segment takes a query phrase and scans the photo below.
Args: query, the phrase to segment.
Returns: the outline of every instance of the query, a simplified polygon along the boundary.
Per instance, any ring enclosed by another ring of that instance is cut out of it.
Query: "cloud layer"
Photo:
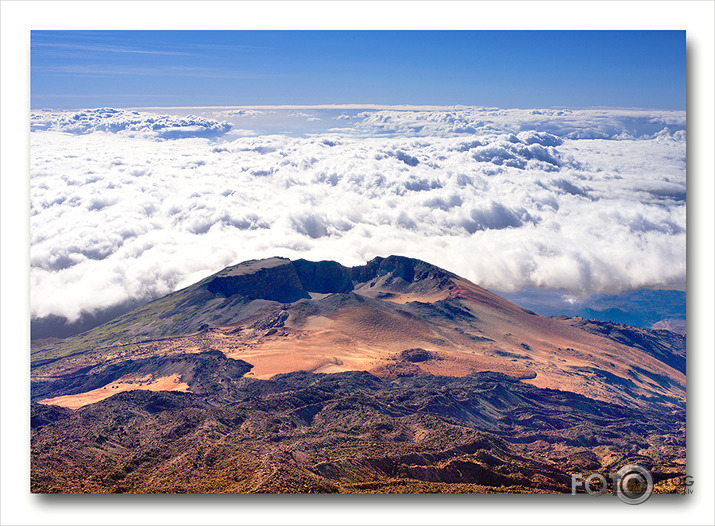
[[[56,315],[76,321],[82,314],[164,294],[241,260],[275,255],[337,260],[347,265],[360,264],[378,255],[402,254],[430,261],[492,289],[513,291],[527,285],[568,289],[575,292],[615,292],[644,287],[685,287],[685,113],[626,110],[512,110],[453,108],[415,110],[322,108],[285,110],[247,109],[213,110],[187,117],[106,109],[70,113],[38,112],[32,116],[31,153],[31,272],[33,317]],[[265,133],[268,128],[290,133]]]
[[[165,139],[173,139],[193,137],[217,137],[223,135],[231,129],[231,125],[227,123],[190,115],[181,118],[168,115],[159,115],[151,113],[109,108],[98,109],[75,112],[40,112],[31,114],[31,131],[49,130],[81,135],[101,131],[115,133],[121,133],[126,136]]]

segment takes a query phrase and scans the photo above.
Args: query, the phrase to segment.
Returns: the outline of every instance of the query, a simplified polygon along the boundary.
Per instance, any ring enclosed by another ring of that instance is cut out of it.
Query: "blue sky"
[[[685,110],[685,31],[32,31],[31,74],[31,108],[141,107],[146,106],[219,106],[277,104],[417,104],[494,106],[508,108],[551,107],[632,107]]]

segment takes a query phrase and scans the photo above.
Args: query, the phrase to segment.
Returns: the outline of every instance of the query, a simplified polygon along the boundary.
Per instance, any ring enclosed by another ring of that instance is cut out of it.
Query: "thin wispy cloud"
[[[101,99],[108,96],[104,94],[58,94],[48,93],[46,94],[38,94],[32,96],[38,99],[49,98],[58,99]],[[133,98],[140,97],[146,97],[146,93],[114,93],[109,95],[113,97]]]
[[[193,45],[197,49],[209,51],[213,52],[218,51],[252,50],[273,50],[277,48],[269,46],[250,45],[238,44],[215,44],[197,43]]]
[[[64,42],[43,41],[33,40],[32,46],[44,48],[51,50],[65,51],[67,50],[84,52],[88,54],[103,53],[136,54],[142,55],[193,56],[197,56],[197,53],[178,50],[168,50],[140,48],[102,44],[92,44],[90,43],[76,44]]]
[[[63,35],[61,40],[44,40],[40,37],[33,37],[32,48],[41,48],[43,53],[54,52],[65,54],[70,51],[75,59],[107,54],[150,55],[172,57],[208,57],[218,53],[222,54],[233,51],[258,50],[269,50],[274,48],[266,46],[239,44],[224,44],[196,43],[191,46],[191,51],[187,51],[185,47],[178,47],[173,48],[159,42],[146,42],[145,46],[141,47],[103,43],[93,43],[86,38],[77,43],[67,42],[68,36]]]
[[[243,73],[211,68],[172,66],[148,67],[137,67],[115,66],[109,67],[99,64],[94,65],[41,66],[32,67],[33,72],[46,74],[67,75],[94,77],[134,76],[141,77],[147,76],[156,77],[180,77],[226,79],[238,79],[280,77],[276,75],[266,75],[262,76],[254,73]]]

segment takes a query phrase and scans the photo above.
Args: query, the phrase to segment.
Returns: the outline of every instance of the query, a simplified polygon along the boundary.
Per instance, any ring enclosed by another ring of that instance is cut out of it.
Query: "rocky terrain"
[[[651,469],[658,483],[681,475],[684,443],[683,412],[635,411],[563,391],[536,388],[499,373],[474,373],[461,378],[414,374],[385,381],[365,372],[322,374],[300,372],[274,376],[271,380],[240,379],[248,364],[210,353],[172,357],[173,366],[196,365],[187,379],[191,393],[135,391],[121,393],[74,411],[52,405],[33,404],[33,492],[338,492],[569,492],[571,472],[610,472],[627,463],[637,463]]]
[[[32,491],[37,492],[569,492],[571,472],[611,472],[630,462],[653,471],[657,491],[678,491],[677,478],[685,473],[685,337],[666,330],[649,330],[579,318],[541,317],[449,272],[417,260],[390,255],[350,269],[337,263],[273,258],[236,265],[87,332],[64,340],[40,342],[32,348]]]

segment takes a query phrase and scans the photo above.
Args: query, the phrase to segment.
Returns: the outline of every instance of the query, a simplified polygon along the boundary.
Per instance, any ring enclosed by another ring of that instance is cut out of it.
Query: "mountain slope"
[[[685,467],[685,338],[667,331],[651,331],[579,318],[543,317],[525,310],[463,278],[419,260],[390,255],[350,269],[337,263],[274,258],[235,265],[74,338],[39,345],[32,350],[32,492],[569,492],[571,472],[612,472],[632,462],[652,470],[658,491],[676,491]]]
[[[667,338],[656,331],[639,330],[637,340],[573,320],[538,316],[460,277],[422,261],[396,256],[375,259],[362,266],[348,268],[334,262],[291,261],[283,258],[244,262],[208,277],[191,286],[150,303],[89,332],[33,350],[33,380],[46,383],[48,377],[88,371],[97,366],[150,357],[190,352],[220,351],[228,357],[246,361],[254,367],[249,374],[259,379],[294,371],[331,372],[365,370],[384,378],[416,374],[460,376],[484,370],[503,373],[543,388],[559,388],[608,402],[636,407],[653,402],[683,408],[685,396],[684,341],[668,332]],[[407,349],[423,349],[429,358],[416,363],[399,357]]]

